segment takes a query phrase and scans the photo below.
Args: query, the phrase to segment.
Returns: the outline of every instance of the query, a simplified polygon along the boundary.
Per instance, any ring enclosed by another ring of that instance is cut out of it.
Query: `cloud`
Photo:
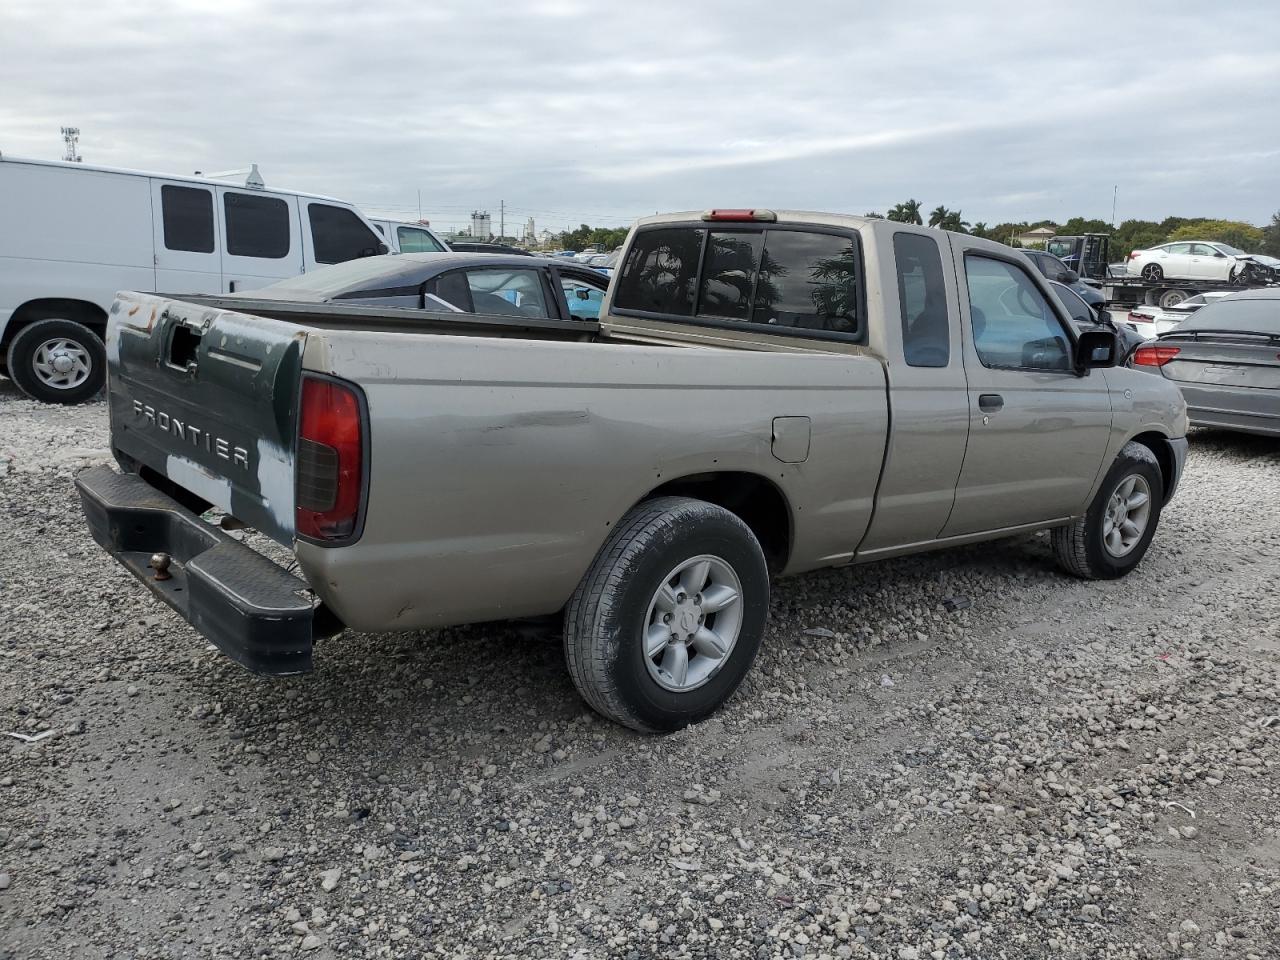
[[[906,7],[841,0],[805,0],[767,7],[720,1],[607,5],[561,0],[531,2],[390,1],[354,6],[344,0],[61,0],[54,16],[46,0],[5,0],[0,13],[0,150],[16,155],[58,156],[62,123],[82,128],[81,151],[88,161],[173,172],[237,168],[257,161],[268,182],[347,198],[379,214],[417,215],[418,192],[433,223],[462,224],[476,206],[496,211],[504,200],[517,222],[531,215],[542,225],[621,222],[656,210],[746,204],[864,212],[910,196],[962,209],[969,220],[1109,215],[1115,186],[1120,217],[1205,212],[1262,221],[1280,204],[1277,152],[1280,23],[1265,3],[1238,4],[1230,18],[1199,3],[1164,0],[1156,17],[1147,6],[1084,2],[1065,9],[1016,1],[963,5],[925,0]]]

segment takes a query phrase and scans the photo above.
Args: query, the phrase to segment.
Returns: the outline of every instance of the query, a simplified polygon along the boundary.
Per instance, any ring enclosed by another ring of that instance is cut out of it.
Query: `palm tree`
[[[921,202],[915,199],[911,199],[907,201],[898,203],[887,213],[887,219],[897,222],[921,225]]]
[[[961,211],[955,210],[947,213],[939,226],[945,230],[958,233],[968,233],[969,223],[963,220]]]
[[[982,238],[987,238],[988,226],[985,222],[977,222],[972,225],[971,231],[972,235]]]
[[[875,211],[869,211],[865,213],[864,212],[863,217],[869,219],[885,219],[885,216]]]
[[[936,228],[940,228],[942,224],[951,213],[945,206],[939,205],[929,216],[928,226]]]

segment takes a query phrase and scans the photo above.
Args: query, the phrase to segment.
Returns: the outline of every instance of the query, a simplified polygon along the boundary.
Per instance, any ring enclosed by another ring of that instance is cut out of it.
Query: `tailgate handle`
[[[185,324],[177,323],[173,325],[169,343],[168,364],[177,369],[189,372],[194,372],[197,365],[198,350],[202,335]]]
[[[1003,399],[1001,395],[997,394],[981,394],[979,397],[979,408],[985,412],[995,412],[1001,410],[1003,406]]]

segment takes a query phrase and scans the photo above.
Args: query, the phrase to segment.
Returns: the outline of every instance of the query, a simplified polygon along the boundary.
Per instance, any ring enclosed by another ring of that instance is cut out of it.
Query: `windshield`
[[[1227,298],[1208,305],[1197,311],[1181,324],[1178,332],[1192,332],[1198,330],[1216,330],[1280,335],[1280,298],[1255,298],[1247,299]]]

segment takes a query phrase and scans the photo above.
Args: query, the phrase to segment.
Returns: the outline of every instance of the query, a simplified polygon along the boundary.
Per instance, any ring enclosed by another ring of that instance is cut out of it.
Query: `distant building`
[[[1012,239],[1016,240],[1022,247],[1030,247],[1041,248],[1056,235],[1056,231],[1049,227],[1039,227],[1016,235]]]
[[[478,240],[488,240],[492,235],[492,227],[490,214],[486,211],[473,211],[471,218],[470,236]]]

